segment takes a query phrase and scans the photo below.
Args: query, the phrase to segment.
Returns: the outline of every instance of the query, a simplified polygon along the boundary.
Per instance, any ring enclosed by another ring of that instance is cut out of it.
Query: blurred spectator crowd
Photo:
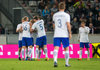
[[[37,12],[39,16],[42,16],[45,22],[45,26],[47,31],[53,31],[52,22],[53,24],[52,18],[53,14],[57,12],[58,10],[58,6],[59,2],[63,2],[64,1],[66,4],[66,8],[65,12],[70,14],[71,18],[72,33],[75,34],[79,33],[78,32],[78,29],[80,26],[82,20],[85,20],[86,22],[86,27],[87,25],[90,29],[90,33],[92,34],[96,33],[96,34],[100,33],[100,0],[41,0],[38,4],[38,7]],[[23,0],[23,4],[28,4],[27,2],[31,0]]]

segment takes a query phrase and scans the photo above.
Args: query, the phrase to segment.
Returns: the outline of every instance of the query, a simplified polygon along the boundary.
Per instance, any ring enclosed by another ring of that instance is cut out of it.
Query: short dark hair
[[[59,9],[65,9],[65,3],[64,2],[60,2],[59,5]]]
[[[35,15],[33,19],[38,20],[38,17],[36,16]]]
[[[80,22],[86,24],[86,22],[87,21],[83,20]]]

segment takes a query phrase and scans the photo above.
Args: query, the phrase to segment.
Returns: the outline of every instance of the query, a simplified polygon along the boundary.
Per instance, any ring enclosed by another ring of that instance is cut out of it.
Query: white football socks
[[[22,58],[24,58],[24,49],[22,47]]]
[[[79,53],[79,58],[82,58],[82,50],[80,50]]]
[[[64,64],[69,65],[68,62],[69,64],[69,51],[65,51],[65,61],[66,63]]]
[[[58,50],[54,50],[54,62],[58,63],[57,62],[58,52]]]
[[[36,58],[38,58],[39,50],[37,47],[35,52],[36,54]]]
[[[32,52],[32,48],[29,48],[29,58],[31,58]]]

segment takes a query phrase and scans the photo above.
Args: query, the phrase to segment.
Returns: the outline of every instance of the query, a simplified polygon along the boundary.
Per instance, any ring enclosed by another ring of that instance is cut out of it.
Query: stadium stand
[[[10,21],[14,23],[13,21],[13,17],[11,16],[13,13],[12,9],[18,7],[22,7],[23,13],[22,12],[22,16],[25,15],[26,15],[30,17],[31,16],[35,16],[37,15],[42,16],[45,21],[45,27],[47,31],[51,31],[52,33],[53,29],[52,24],[53,23],[52,18],[53,14],[58,11],[58,3],[62,1],[65,1],[66,5],[66,9],[65,11],[71,15],[71,19],[72,31],[73,34],[77,34],[78,33],[78,29],[82,20],[84,19],[85,20],[87,24],[86,25],[90,27],[91,31],[90,33],[93,34],[95,33],[96,34],[100,33],[99,29],[100,31],[100,0],[10,0],[10,1],[8,4],[6,0],[2,0],[0,5],[4,5],[2,4],[7,3],[6,9],[9,9],[8,12],[7,12],[4,14],[9,13],[7,14]],[[14,26],[15,27],[13,24],[12,24],[13,25],[12,30]],[[12,4],[9,4],[10,3]]]
[[[37,1],[33,0],[19,0],[19,1],[24,8],[32,15],[34,16],[34,14],[35,14],[39,15],[43,17],[45,21],[45,26],[47,30],[47,31],[51,31],[53,30],[52,27],[52,15],[56,12],[58,11],[58,3],[62,1],[65,1],[66,5],[66,12],[70,14],[71,16],[71,21],[72,21],[71,23],[72,27],[72,31],[74,34],[78,33],[78,29],[80,25],[82,19],[83,21],[83,18],[86,22],[88,27],[89,26],[91,30],[90,34],[91,33],[100,33],[99,31],[100,29],[100,23],[99,25],[100,21],[100,1],[98,0],[43,0],[39,1],[35,0]]]

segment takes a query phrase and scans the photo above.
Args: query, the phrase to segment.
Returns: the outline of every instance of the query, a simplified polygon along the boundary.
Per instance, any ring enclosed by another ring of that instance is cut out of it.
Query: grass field
[[[83,61],[79,61],[76,59],[70,59],[70,62],[69,62],[71,66],[71,67],[66,68],[65,65],[65,60],[63,59],[58,59],[58,67],[56,68],[53,67],[53,59],[50,59],[50,61],[44,61],[44,59],[43,59],[40,61],[19,61],[16,59],[0,59],[0,70],[100,70],[100,59],[96,59],[94,58],[88,61],[85,59],[81,60]]]

